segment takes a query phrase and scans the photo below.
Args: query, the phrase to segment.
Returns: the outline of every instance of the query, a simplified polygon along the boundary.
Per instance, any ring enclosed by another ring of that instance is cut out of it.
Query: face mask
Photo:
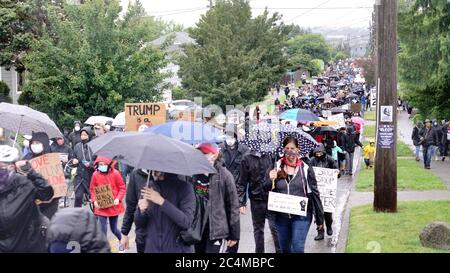
[[[108,166],[106,165],[101,165],[103,166],[98,166],[97,170],[98,168],[98,172],[99,171],[103,173],[106,173],[108,170]]]
[[[31,150],[34,154],[38,154],[42,153],[44,149],[43,144],[32,144],[30,148],[31,148]]]
[[[75,128],[75,131],[79,131],[81,128],[79,126],[75,126],[74,130]]]
[[[105,129],[109,131],[111,128],[111,126],[110,125],[106,125],[105,128]]]
[[[289,151],[291,150],[287,151],[289,150],[284,150],[284,155],[287,156],[298,156],[298,153],[294,151]]]
[[[232,146],[236,143],[236,139],[234,138],[228,138],[230,139],[226,139],[226,142],[228,146]]]

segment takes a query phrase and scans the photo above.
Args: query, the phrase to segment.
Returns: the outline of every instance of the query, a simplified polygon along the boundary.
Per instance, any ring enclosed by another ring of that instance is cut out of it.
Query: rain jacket
[[[0,190],[0,253],[41,253],[46,252],[45,243],[45,233],[43,228],[45,222],[45,218],[40,212],[38,207],[35,202],[35,199],[46,201],[50,200],[53,195],[53,188],[49,185],[45,179],[33,170],[31,170],[26,177],[15,173],[11,176],[6,186]]]
[[[95,193],[95,188],[102,185],[110,185],[114,199],[119,199],[119,204],[108,208],[94,208],[94,214],[98,216],[110,217],[117,216],[125,212],[123,201],[126,191],[126,187],[123,181],[121,173],[114,168],[114,166],[111,166],[112,161],[111,159],[99,156],[95,161],[94,165],[96,168],[99,162],[104,162],[109,165],[108,173],[103,173],[97,170],[94,173],[90,185],[90,194],[92,202],[95,202],[97,199]]]
[[[95,218],[95,217],[90,211],[83,208],[66,208],[66,209],[59,211],[52,220],[48,232],[47,239],[49,244],[56,242],[61,242],[65,244],[67,249],[67,244],[71,242],[77,242],[79,245],[79,253],[109,253],[111,252],[109,243],[105,234],[101,230],[99,223]],[[70,252],[64,249],[62,250],[66,252]],[[76,252],[77,248],[72,251]]]
[[[76,186],[81,183],[88,189],[94,169],[93,165],[95,161],[95,157],[92,152],[87,143],[79,142],[74,148],[74,156],[79,162],[77,169],[76,175],[74,181],[74,185]],[[89,140],[92,140],[92,131],[87,127],[81,129],[80,132],[85,131],[89,134]],[[81,161],[86,161],[90,163],[89,167],[86,167]]]
[[[238,146],[233,149],[237,149],[237,152],[233,153],[231,147],[224,143],[220,145],[219,144],[220,152],[223,156],[223,160],[225,163],[225,167],[230,171],[233,176],[235,183],[239,182],[241,165],[243,158],[251,151],[245,145],[241,144],[238,142],[236,142],[235,147],[236,145]]]
[[[160,206],[150,202],[149,207],[141,213],[140,209],[136,209],[135,218],[135,223],[137,228],[143,228],[147,230],[145,253],[194,253],[194,248],[185,244],[180,237],[180,231],[188,229],[191,225],[194,217],[195,205],[195,197],[193,188],[191,184],[185,181],[180,180],[176,175],[170,175],[166,174],[166,179],[163,181],[151,181],[150,186],[160,193],[165,200],[162,206]]]

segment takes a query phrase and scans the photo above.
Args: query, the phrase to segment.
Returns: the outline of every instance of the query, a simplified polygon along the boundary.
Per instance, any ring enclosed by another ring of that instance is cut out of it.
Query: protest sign
[[[130,132],[135,131],[140,131],[144,130],[149,127],[156,125],[162,124],[166,122],[166,108],[164,103],[125,103],[125,109],[126,131]]]
[[[65,182],[65,178],[61,162],[59,153],[48,153],[33,159],[29,160],[30,165],[35,171],[43,176],[54,189],[54,193],[53,198],[61,197],[66,195],[67,191],[67,186]]]
[[[108,208],[114,206],[114,198],[111,187],[109,184],[104,184],[93,188],[95,189],[94,190],[95,196],[95,201],[97,201],[99,208],[103,209],[104,208]]]
[[[339,170],[335,169],[321,168],[313,166],[317,182],[318,189],[320,193],[320,196],[324,210],[324,212],[328,212],[332,213],[335,212],[336,205],[337,183]]]
[[[297,215],[306,216],[307,210],[308,198],[291,195],[284,194],[273,192],[269,192],[268,205],[268,210]]]
[[[344,114],[342,113],[335,115],[328,116],[328,120],[337,122],[337,125],[333,125],[332,127],[335,127],[333,128],[338,129],[342,127],[346,127],[345,122]]]

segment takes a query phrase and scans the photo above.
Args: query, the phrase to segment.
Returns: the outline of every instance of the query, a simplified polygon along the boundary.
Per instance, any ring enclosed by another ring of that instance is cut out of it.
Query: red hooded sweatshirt
[[[121,175],[111,164],[112,160],[108,158],[99,156],[96,160],[94,164],[96,170],[93,175],[91,180],[90,189],[90,193],[92,201],[93,202],[97,200],[94,189],[102,185],[109,184],[111,188],[114,199],[119,199],[119,204],[111,207],[105,208],[94,208],[94,214],[98,216],[103,216],[108,217],[117,216],[125,212],[123,201],[126,191],[126,187]],[[107,173],[103,173],[97,170],[98,162],[103,162],[111,165]]]

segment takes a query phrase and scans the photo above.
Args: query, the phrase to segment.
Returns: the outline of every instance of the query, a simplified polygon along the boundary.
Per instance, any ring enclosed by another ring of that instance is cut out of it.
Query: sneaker
[[[118,252],[119,253],[125,253],[125,249],[123,245],[119,243]]]
[[[442,161],[444,162],[445,161],[445,157],[446,156],[442,157]]]

